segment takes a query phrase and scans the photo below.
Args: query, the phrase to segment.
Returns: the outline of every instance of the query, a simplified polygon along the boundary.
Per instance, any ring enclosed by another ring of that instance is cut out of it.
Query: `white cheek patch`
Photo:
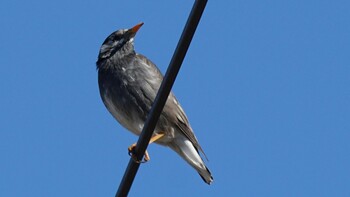
[[[123,38],[118,41],[113,42],[113,48],[116,47],[118,47],[118,45],[122,45],[120,44],[124,42],[124,38]]]

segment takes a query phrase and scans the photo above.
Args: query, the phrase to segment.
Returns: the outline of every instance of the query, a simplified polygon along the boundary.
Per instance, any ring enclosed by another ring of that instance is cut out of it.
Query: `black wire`
[[[135,151],[135,155],[137,160],[141,161],[147,148],[149,142],[151,138],[157,122],[165,104],[180,68],[186,54],[199,22],[206,5],[207,0],[196,0],[193,6],[184,29],[165,75],[162,82],[156,97],[149,115],[144,125],[143,129],[136,146]],[[138,170],[140,163],[135,162],[135,160],[131,158],[128,165],[120,184],[117,192],[115,196],[118,197],[123,197],[127,196],[129,192],[134,179]]]

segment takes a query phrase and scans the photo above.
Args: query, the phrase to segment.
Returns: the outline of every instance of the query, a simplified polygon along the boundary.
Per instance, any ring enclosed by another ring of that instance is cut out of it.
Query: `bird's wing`
[[[144,79],[144,80],[139,90],[138,89],[137,97],[142,97],[144,102],[149,103],[145,106],[144,104],[144,110],[148,113],[158,91],[160,85],[164,77],[154,63],[149,60],[144,56],[140,54],[136,54],[134,61],[139,61],[132,64],[141,66],[137,70],[139,71],[140,77],[135,76],[135,78]],[[165,105],[162,114],[168,121],[173,123],[192,143],[196,149],[200,151],[206,158],[206,156],[197,139],[190,125],[187,117],[179,102],[177,100],[173,93],[171,92]]]
[[[205,157],[207,160],[207,157],[200,145],[190,125],[187,117],[179,102],[177,100],[174,94],[171,92],[168,98],[167,104],[165,106],[163,110],[166,114],[172,118],[170,119],[175,119],[175,123],[176,125],[183,134],[191,141],[195,148],[201,152]]]

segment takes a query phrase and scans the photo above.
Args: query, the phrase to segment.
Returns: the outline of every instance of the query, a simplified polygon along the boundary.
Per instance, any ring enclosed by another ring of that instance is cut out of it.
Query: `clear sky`
[[[148,148],[152,160],[141,166],[129,196],[308,196],[350,196],[350,2],[343,0],[318,0],[272,1],[250,0],[212,1],[208,4],[173,89],[186,112],[197,137],[209,159],[208,166],[214,175],[214,184],[207,186],[192,168],[169,149],[154,144]],[[0,88],[0,196],[82,196],[86,197],[114,196],[129,160],[126,148],[138,139],[120,126],[107,111],[100,99],[97,82],[96,61],[100,45],[109,34],[117,29],[130,28],[141,21],[145,23],[138,33],[135,40],[136,51],[145,55],[154,62],[165,72],[194,1],[106,1],[76,0],[46,1],[2,0],[0,4],[0,63],[1,67]]]

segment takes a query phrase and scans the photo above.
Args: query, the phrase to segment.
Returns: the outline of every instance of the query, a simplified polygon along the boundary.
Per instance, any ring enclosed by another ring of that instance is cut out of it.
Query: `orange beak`
[[[142,22],[136,25],[130,29],[132,33],[134,33],[135,34],[140,28],[144,23]]]

